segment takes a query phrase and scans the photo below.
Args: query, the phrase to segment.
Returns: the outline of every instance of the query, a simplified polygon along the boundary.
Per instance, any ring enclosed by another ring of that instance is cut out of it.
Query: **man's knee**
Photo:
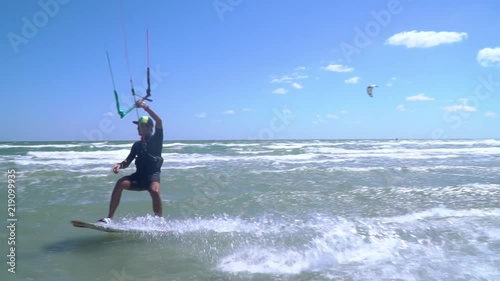
[[[150,186],[150,189],[149,190],[152,195],[159,195],[160,191],[160,183],[156,182],[152,182]]]
[[[129,178],[127,177],[121,177],[116,183],[115,188],[124,189],[129,189],[131,185],[131,182]]]

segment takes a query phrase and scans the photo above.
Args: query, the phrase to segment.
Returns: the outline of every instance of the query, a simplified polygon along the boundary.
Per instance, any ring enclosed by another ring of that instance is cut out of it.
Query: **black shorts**
[[[156,172],[152,174],[147,175],[143,175],[139,174],[137,172],[127,176],[129,180],[131,183],[130,190],[134,190],[138,191],[149,190],[150,188],[151,183],[156,182],[160,183],[160,172]]]

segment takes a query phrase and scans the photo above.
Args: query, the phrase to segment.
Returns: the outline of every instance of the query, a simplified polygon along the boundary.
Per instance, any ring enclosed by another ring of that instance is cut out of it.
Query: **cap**
[[[154,123],[153,122],[152,118],[151,118],[148,116],[143,116],[139,118],[138,121],[133,121],[134,124],[138,124],[150,126],[152,127]]]

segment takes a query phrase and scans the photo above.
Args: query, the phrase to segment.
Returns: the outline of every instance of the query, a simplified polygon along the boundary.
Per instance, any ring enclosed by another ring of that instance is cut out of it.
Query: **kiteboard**
[[[127,230],[118,228],[108,225],[104,223],[90,223],[78,220],[72,220],[71,223],[73,226],[81,228],[85,228],[106,232],[117,233],[124,232],[128,232]]]

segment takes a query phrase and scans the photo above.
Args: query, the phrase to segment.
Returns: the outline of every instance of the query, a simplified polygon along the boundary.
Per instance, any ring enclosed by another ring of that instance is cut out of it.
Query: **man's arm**
[[[121,162],[116,164],[112,169],[112,171],[117,174],[119,169],[124,169],[128,167],[134,159],[137,154],[136,143],[134,143],[129,154],[125,160]]]
[[[137,100],[137,107],[143,108],[148,114],[152,117],[156,124],[155,123],[155,128],[158,129],[162,129],[162,120],[149,106],[145,104],[143,100],[139,100],[138,102]]]
[[[120,163],[121,165],[121,169],[124,169],[128,167],[134,159],[135,158],[137,154],[137,150],[136,143],[134,143],[129,154],[125,160]]]

